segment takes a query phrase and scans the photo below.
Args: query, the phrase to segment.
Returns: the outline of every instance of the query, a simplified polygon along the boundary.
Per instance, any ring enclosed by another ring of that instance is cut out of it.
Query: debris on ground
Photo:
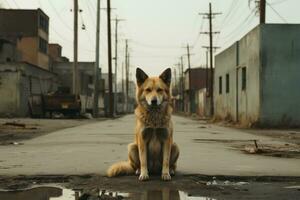
[[[26,126],[27,125],[23,123],[13,122],[7,122],[2,125],[7,126],[13,126],[25,128]]]
[[[300,158],[300,146],[296,144],[292,144],[287,143],[283,144],[260,144],[259,148],[257,145],[251,146],[247,145],[243,147],[245,148],[240,147],[245,153],[252,154],[257,154],[261,155],[277,157],[292,158]]]

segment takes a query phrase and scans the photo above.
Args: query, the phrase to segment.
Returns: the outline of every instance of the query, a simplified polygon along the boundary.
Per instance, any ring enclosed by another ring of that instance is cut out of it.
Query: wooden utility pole
[[[115,78],[114,82],[115,86],[115,91],[114,100],[115,110],[116,114],[118,112],[117,107],[117,91],[118,93],[117,86],[117,79],[118,63],[118,23],[121,21],[125,21],[122,19],[118,19],[117,17],[112,21],[115,21]]]
[[[208,61],[208,50],[206,50],[206,91],[209,85],[209,83],[208,80],[209,82],[208,75],[209,77],[208,68],[208,64],[209,66]]]
[[[210,51],[211,47],[210,49],[210,46],[202,46],[202,48],[206,49],[206,85],[207,93],[207,97],[210,97],[210,84],[209,69],[208,71],[209,67],[209,55],[208,55]],[[211,48],[215,51],[214,52],[218,49],[221,47],[219,47],[214,46]]]
[[[192,95],[191,80],[191,72],[190,57],[190,47],[188,43],[186,47],[187,48],[187,52],[188,64],[188,71],[189,83],[188,81],[189,87],[189,113],[192,113]]]
[[[109,117],[114,117],[114,104],[112,79],[112,60],[111,43],[111,9],[110,0],[107,0],[107,26],[108,50],[108,70],[109,94],[109,101],[108,99],[109,105]]]
[[[125,101],[126,109],[126,113],[128,113],[129,105],[128,107],[128,102],[129,98],[128,100],[129,86],[129,81],[128,79],[130,78],[128,77],[129,75],[128,57],[128,41],[126,38],[125,45],[125,71],[126,87],[126,92]]]
[[[260,18],[260,24],[265,24],[266,18],[266,0],[260,0],[259,3]]]
[[[100,54],[99,50],[100,40],[100,0],[97,0],[97,16],[96,33],[96,50],[95,61],[94,78],[94,91],[93,108],[93,113],[95,118],[98,117],[98,110],[99,112],[98,103],[99,96],[98,92],[99,76],[98,78],[99,72],[99,64]]]
[[[182,103],[182,110],[184,113],[184,106],[185,108],[184,103],[185,99],[184,86],[184,74],[183,67],[184,69],[183,62],[183,56],[180,57],[181,74],[181,87]]]
[[[123,97],[125,97],[124,92],[125,94],[124,85],[124,68],[125,66],[123,61],[122,64],[122,68],[121,72],[122,74],[121,78],[122,82],[122,93]],[[124,100],[123,103],[125,103]]]
[[[72,86],[73,91],[72,91],[74,95],[78,95],[79,94],[78,87],[79,84],[78,83],[78,47],[78,0],[74,0],[74,40],[73,45],[74,50],[73,55],[73,79]]]
[[[177,90],[177,77],[176,68],[173,69],[174,75],[174,88],[176,92]]]
[[[216,15],[220,15],[222,13],[213,13],[212,10],[212,6],[210,2],[209,5],[209,13],[200,13],[200,15],[205,15],[206,17],[209,21],[209,31],[207,32],[201,32],[209,35],[209,43],[210,61],[210,85],[209,89],[210,101],[210,115],[213,116],[214,114],[214,79],[213,60],[213,48],[214,50],[213,41],[213,35],[218,33],[220,32],[213,32],[212,20]]]

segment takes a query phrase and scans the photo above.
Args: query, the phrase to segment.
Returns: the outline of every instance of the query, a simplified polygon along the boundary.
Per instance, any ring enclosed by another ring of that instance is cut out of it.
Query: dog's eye
[[[152,89],[148,88],[147,87],[146,92],[151,92],[151,90]]]
[[[163,91],[160,87],[159,89],[158,87],[157,92],[162,92]]]

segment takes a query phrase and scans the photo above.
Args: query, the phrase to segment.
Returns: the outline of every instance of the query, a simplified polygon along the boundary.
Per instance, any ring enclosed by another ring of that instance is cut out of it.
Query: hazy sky
[[[208,37],[205,35],[199,35],[199,31],[208,31],[208,21],[197,13],[208,12],[208,3],[212,1],[213,11],[222,12],[222,15],[218,15],[214,21],[214,31],[221,31],[221,34],[215,37],[215,45],[222,47],[220,51],[229,46],[251,29],[258,24],[258,18],[253,10],[255,6],[254,3],[248,4],[248,0],[137,0],[111,0],[112,7],[117,9],[112,11],[112,17],[117,16],[127,21],[120,22],[119,31],[119,72],[121,69],[121,65],[124,60],[125,39],[129,39],[130,52],[131,56],[131,71],[133,74],[137,65],[150,74],[155,75],[159,73],[164,69],[168,67],[174,67],[174,63],[178,63],[180,56],[186,54],[186,50],[184,47],[188,43],[192,46],[191,51],[192,54],[191,61],[192,68],[205,64],[205,50],[201,47],[208,44]],[[63,47],[63,54],[72,60],[73,35],[72,31],[73,23],[73,13],[70,11],[73,7],[73,0],[0,0],[2,7],[9,8],[13,8],[34,9],[40,7],[50,18],[50,42],[55,43],[60,43]],[[95,35],[96,13],[96,4],[97,0],[79,0],[79,6],[83,11],[79,16],[79,61],[95,61]],[[299,10],[300,4],[300,0],[268,0],[268,2],[282,17],[280,17],[267,5],[267,22],[272,23],[284,23],[284,19],[289,23],[300,23],[300,15]],[[106,10],[101,10],[101,56],[100,60],[102,71],[107,72],[107,47]],[[106,0],[101,0],[101,7],[106,7]],[[81,30],[82,23],[86,25],[86,30]],[[185,56],[184,61],[185,67],[187,67],[187,61]],[[114,35],[114,24],[112,24],[112,32]]]

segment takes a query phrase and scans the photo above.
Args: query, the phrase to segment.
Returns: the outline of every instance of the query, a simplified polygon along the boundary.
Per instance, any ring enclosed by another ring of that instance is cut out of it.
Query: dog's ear
[[[137,85],[139,86],[143,84],[148,77],[148,76],[142,69],[138,68],[136,70],[136,75]]]
[[[167,69],[158,77],[163,80],[164,83],[168,86],[170,86],[171,82],[171,75],[172,73],[170,68]]]

